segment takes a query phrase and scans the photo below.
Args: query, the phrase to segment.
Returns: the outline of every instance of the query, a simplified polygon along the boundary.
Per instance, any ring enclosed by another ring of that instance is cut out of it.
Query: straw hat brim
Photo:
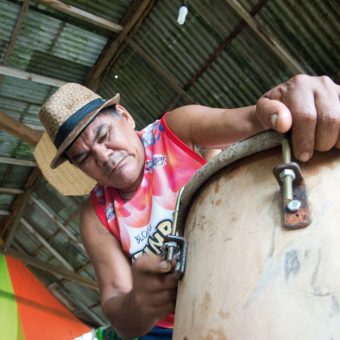
[[[34,156],[39,167],[46,180],[60,193],[67,196],[81,196],[89,194],[89,193],[96,184],[95,180],[89,177],[80,170],[67,161],[62,164],[56,169],[51,169],[50,164],[56,152],[56,148],[47,133],[44,132],[34,151]]]
[[[66,161],[66,158],[62,156],[65,151],[72,143],[78,136],[91,122],[94,117],[103,109],[112,105],[119,104],[120,96],[118,92],[114,97],[108,100],[104,103],[97,109],[90,113],[82,120],[79,123],[68,135],[58,149],[57,149],[55,157],[51,160],[50,166],[53,170]]]

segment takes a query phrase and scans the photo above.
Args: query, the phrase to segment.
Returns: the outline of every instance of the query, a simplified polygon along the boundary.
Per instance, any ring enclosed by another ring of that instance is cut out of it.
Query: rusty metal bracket
[[[294,162],[289,162],[287,163],[280,164],[273,168],[274,175],[280,185],[281,191],[281,207],[283,218],[283,224],[288,229],[298,229],[307,227],[311,222],[310,210],[309,209],[305,185],[301,170],[298,164]],[[290,177],[292,189],[291,192],[291,198],[285,187],[285,177]]]
[[[175,270],[179,275],[180,280],[183,276],[185,271],[186,265],[187,251],[188,249],[187,242],[184,237],[177,236],[173,235],[166,235],[165,238],[165,242],[162,249],[165,259],[170,262],[174,260],[176,261],[176,265]]]

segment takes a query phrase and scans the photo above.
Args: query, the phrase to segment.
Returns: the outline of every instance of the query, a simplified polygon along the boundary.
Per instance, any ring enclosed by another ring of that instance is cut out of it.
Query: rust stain
[[[295,213],[285,212],[284,216],[285,218],[285,226],[290,229],[294,229],[307,227],[311,222],[310,213],[308,208],[307,207],[305,208],[300,208],[297,213],[296,211]]]
[[[200,195],[196,201],[196,202],[198,208],[202,205],[204,197],[202,194],[201,197]]]
[[[237,222],[239,220],[240,216],[239,212],[233,211],[228,211],[227,219],[232,223],[230,224]]]
[[[208,340],[228,340],[227,335],[226,337],[224,329],[220,327],[221,328],[216,329],[212,329],[208,331],[208,333],[201,339]]]
[[[219,181],[216,181],[215,184],[214,188],[214,192],[216,195],[219,191],[220,189],[220,185],[221,186]]]
[[[229,312],[225,312],[222,310],[220,310],[219,313],[220,317],[224,320],[230,317],[230,313]]]
[[[223,204],[223,200],[222,199],[218,199],[215,203],[216,206],[220,206],[221,204],[222,202]]]
[[[208,292],[206,292],[203,298],[202,305],[203,308],[206,312],[209,309],[212,301],[211,296]]]

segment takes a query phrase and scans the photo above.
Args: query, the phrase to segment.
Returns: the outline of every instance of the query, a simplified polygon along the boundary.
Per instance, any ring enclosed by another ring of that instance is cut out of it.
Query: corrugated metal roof
[[[100,17],[105,18],[115,23],[119,23],[121,19],[132,2],[134,0],[117,0],[113,1],[101,0],[92,1],[84,0],[68,0],[64,2],[87,12],[91,13]]]
[[[238,107],[254,103],[259,96],[274,85],[288,79],[293,73],[246,24],[237,34],[233,33],[242,20],[225,1],[197,1],[189,3],[189,13],[184,26],[176,25],[177,12],[181,1],[159,1],[132,41],[149,54],[164,70],[174,77],[180,86],[186,89],[195,102],[212,106]],[[302,66],[309,73],[335,75],[339,70],[339,39],[329,39],[340,33],[334,17],[339,17],[339,9],[335,13],[333,1],[315,2],[306,1],[302,2],[291,1],[283,2],[279,0],[266,2],[256,18]],[[151,122],[173,104],[176,93],[169,83],[165,82],[143,59],[137,52],[127,48],[113,68],[101,88],[102,93],[107,96],[112,90],[122,92],[128,107],[139,121]],[[230,36],[229,42],[205,71],[192,86],[189,82],[206,63],[214,52]],[[248,11],[252,11],[258,3],[254,1],[242,1],[243,5]],[[323,13],[312,24],[309,18],[319,13]],[[324,37],[323,42],[319,44],[320,36]]]

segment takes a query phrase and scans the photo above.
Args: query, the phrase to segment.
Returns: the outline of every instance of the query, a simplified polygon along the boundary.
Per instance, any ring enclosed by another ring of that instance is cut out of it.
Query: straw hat
[[[47,180],[60,192],[65,195],[83,195],[88,193],[93,188],[95,181],[87,176],[68,162],[64,155],[65,151],[79,135],[91,122],[102,109],[119,103],[120,96],[117,94],[112,98],[107,101],[91,90],[79,84],[73,83],[67,83],[58,89],[45,103],[42,107],[39,113],[40,119],[46,130],[35,149],[34,155],[39,166]]]

